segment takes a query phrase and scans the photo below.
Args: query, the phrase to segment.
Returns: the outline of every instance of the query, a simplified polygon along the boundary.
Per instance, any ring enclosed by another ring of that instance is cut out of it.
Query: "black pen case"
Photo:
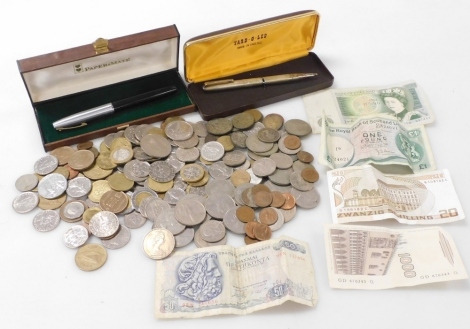
[[[259,107],[326,88],[333,84],[334,77],[315,53],[309,51],[314,47],[320,18],[318,12],[311,10],[307,10],[275,17],[202,35],[188,40],[184,46],[185,78],[189,84],[188,89],[192,98],[196,105],[201,116],[206,120],[231,115],[252,108]],[[221,79],[240,79],[283,74],[287,73],[318,73],[317,77],[278,84],[253,86],[245,88],[216,91],[203,91],[204,82]]]
[[[91,44],[25,59],[18,60],[17,64],[32,104],[45,150],[49,151],[60,146],[70,145],[103,136],[124,129],[129,126],[160,121],[170,116],[179,115],[195,111],[195,107],[188,94],[185,84],[178,71],[179,34],[176,25],[165,27],[108,40],[100,39]],[[53,128],[52,123],[69,115],[111,102],[117,101],[171,85],[176,86],[177,92],[89,122],[85,126],[59,131]]]

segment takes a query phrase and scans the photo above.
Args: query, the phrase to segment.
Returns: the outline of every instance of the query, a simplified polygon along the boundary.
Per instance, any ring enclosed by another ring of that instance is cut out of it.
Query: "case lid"
[[[101,38],[95,44],[90,44],[21,60],[17,62],[20,71],[33,104],[84,91],[89,90],[171,69],[178,68],[178,56],[179,34],[175,25],[165,27],[113,39],[107,40],[108,44],[100,45]]]
[[[271,18],[215,32],[190,39],[184,44],[185,78],[188,82],[198,82],[205,81],[271,66],[307,55],[314,46],[320,17],[317,11],[308,10]]]

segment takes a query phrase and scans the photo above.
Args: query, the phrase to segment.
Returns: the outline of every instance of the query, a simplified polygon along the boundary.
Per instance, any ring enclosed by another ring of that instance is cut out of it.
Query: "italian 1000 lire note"
[[[420,86],[414,81],[407,81],[383,87],[368,87],[341,89],[330,89],[302,96],[309,121],[312,127],[313,133],[319,134],[321,130],[322,115],[325,114],[327,122],[337,124],[349,124],[354,122],[362,117],[372,115],[386,115],[397,120],[406,126],[420,124],[427,124],[434,121],[434,115],[428,100]]]
[[[155,315],[158,318],[195,318],[223,314],[246,314],[281,304],[288,300],[314,307],[318,299],[310,251],[306,243],[287,237],[278,238],[238,248],[226,245],[203,248],[190,251],[180,251],[163,260],[157,261],[156,278]]]
[[[399,230],[370,226],[342,225],[331,225],[325,225],[325,234],[326,254],[330,287],[345,289],[385,289],[464,279],[468,279],[467,273],[452,237],[439,227],[423,227]]]
[[[324,117],[322,129],[319,162],[334,169],[367,164],[388,165],[400,165],[409,167],[413,173],[435,170],[434,158],[424,126],[405,127],[395,119],[383,116],[371,116],[362,118],[351,124],[329,124]]]
[[[369,165],[365,165],[332,170],[327,172],[328,183],[333,222],[338,223],[343,223],[367,221],[376,221],[391,218],[405,224],[430,224],[437,225],[457,221],[465,218],[464,212],[447,169],[410,175],[386,175]]]

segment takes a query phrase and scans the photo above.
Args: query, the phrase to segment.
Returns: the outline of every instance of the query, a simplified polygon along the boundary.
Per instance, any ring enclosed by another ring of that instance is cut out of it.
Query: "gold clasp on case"
[[[93,44],[95,51],[96,54],[101,54],[109,52],[108,44],[108,40],[107,40],[103,38],[98,38]]]

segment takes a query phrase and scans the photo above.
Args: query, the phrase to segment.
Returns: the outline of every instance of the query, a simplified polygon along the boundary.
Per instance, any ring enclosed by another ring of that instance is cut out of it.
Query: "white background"
[[[326,180],[326,168],[314,162],[322,178],[316,185],[323,198],[318,208],[311,210],[300,210],[294,220],[275,233],[275,237],[285,234],[308,242],[312,251],[319,298],[318,307],[310,308],[292,303],[244,316],[221,316],[192,320],[155,320],[153,315],[155,262],[147,258],[142,251],[142,239],[150,228],[150,224],[132,232],[132,240],[124,249],[109,251],[108,261],[102,269],[89,273],[80,271],[74,264],[75,250],[67,249],[62,242],[62,236],[69,224],[61,223],[57,229],[48,233],[35,232],[32,225],[33,213],[21,215],[12,211],[11,202],[18,193],[13,184],[20,175],[33,172],[33,165],[44,153],[32,108],[16,66],[16,60],[90,43],[98,37],[113,38],[169,25],[176,24],[181,35],[179,70],[183,72],[182,45],[190,38],[212,31],[304,9],[315,9],[322,14],[315,51],[334,75],[336,88],[383,85],[414,79],[423,87],[435,112],[436,120],[427,130],[438,168],[448,168],[465,211],[469,214],[469,108],[468,99],[470,68],[469,60],[470,4],[467,0],[440,1],[378,0],[272,1],[185,1],[100,1],[2,0],[0,6],[0,109],[2,134],[0,172],[0,328],[173,328],[238,328],[242,327],[285,328],[309,327],[314,328],[470,328],[470,285],[467,280],[379,291],[333,290],[328,285],[322,224],[331,222]],[[443,226],[454,239],[466,266],[470,271],[470,228],[466,220]],[[260,109],[265,114],[276,112],[287,118],[306,119],[302,99],[300,97]],[[305,149],[318,156],[320,138],[317,134],[303,140]],[[230,234],[228,244],[242,246],[242,237]],[[389,220],[380,225],[398,228],[408,227]],[[186,120],[199,121],[199,114],[186,115]]]

